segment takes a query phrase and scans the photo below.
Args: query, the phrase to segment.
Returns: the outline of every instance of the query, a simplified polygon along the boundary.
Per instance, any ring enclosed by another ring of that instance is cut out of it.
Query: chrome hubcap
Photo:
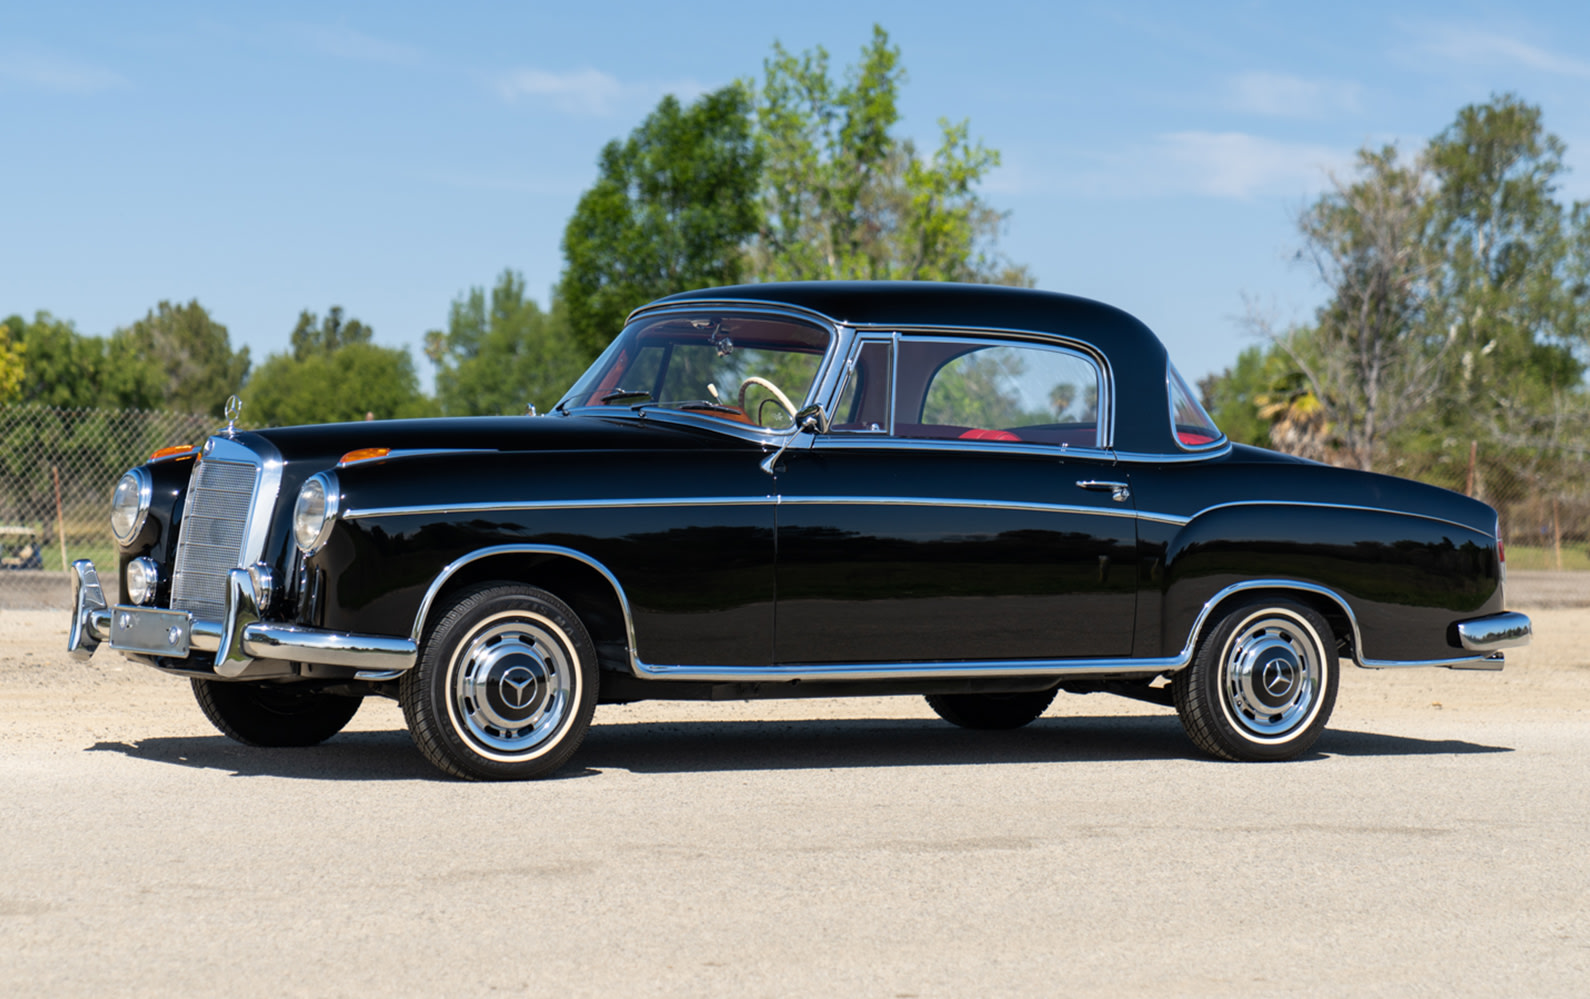
[[[1320,639],[1305,622],[1273,610],[1245,621],[1227,647],[1222,670],[1224,705],[1233,722],[1259,738],[1283,737],[1311,722],[1319,706],[1324,676]]]
[[[571,644],[563,630],[545,617],[527,612],[506,612],[484,621],[461,647],[453,663],[449,710],[457,730],[484,755],[495,759],[518,760],[535,755],[551,741],[570,720],[579,679]]]

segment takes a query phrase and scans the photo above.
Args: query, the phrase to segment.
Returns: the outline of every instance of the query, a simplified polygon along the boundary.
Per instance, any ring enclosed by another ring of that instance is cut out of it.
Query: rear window
[[[1204,409],[1174,366],[1169,364],[1167,374],[1173,428],[1177,441],[1183,449],[1195,450],[1219,443],[1224,436]]]

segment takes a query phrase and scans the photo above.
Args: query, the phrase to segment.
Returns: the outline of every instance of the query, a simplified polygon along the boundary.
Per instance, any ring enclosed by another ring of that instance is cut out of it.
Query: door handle
[[[1115,481],[1087,480],[1080,480],[1075,484],[1080,488],[1091,491],[1106,491],[1111,493],[1111,498],[1117,502],[1124,502],[1132,497],[1128,483]]]

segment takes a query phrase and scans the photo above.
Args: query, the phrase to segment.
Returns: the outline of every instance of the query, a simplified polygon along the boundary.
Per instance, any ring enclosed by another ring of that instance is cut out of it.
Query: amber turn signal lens
[[[195,450],[192,445],[183,444],[161,448],[152,453],[149,460],[153,461],[175,456],[191,453]]]
[[[364,448],[351,451],[343,455],[339,461],[339,465],[345,465],[357,462],[386,457],[390,452],[391,448]]]

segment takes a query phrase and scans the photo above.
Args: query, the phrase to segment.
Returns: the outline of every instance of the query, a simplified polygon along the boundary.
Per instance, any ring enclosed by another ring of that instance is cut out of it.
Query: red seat
[[[969,429],[959,435],[959,439],[1006,441],[1020,441],[1021,437],[1007,430],[991,429]]]

